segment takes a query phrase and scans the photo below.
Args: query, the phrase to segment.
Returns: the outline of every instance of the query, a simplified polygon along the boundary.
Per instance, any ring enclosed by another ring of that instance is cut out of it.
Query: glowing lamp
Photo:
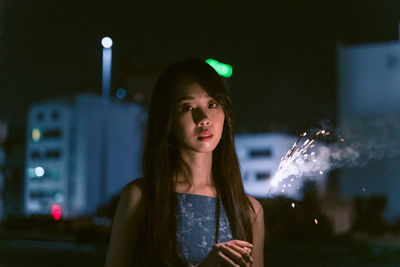
[[[113,44],[113,42],[111,38],[109,37],[104,37],[103,39],[102,37],[101,43],[104,48],[111,48]]]
[[[34,142],[35,140],[35,142],[39,141],[42,135],[40,130],[36,128],[35,127],[32,131],[32,138]]]
[[[210,65],[210,66],[214,68],[217,73],[221,76],[228,78],[232,76],[232,71],[233,73],[232,67],[231,65],[220,62],[214,59],[210,59],[212,58],[206,60],[204,61]]]
[[[51,212],[53,219],[57,221],[61,219],[61,207],[59,205],[55,204],[51,206],[53,207],[52,208]]]
[[[34,171],[35,171],[35,175],[38,177],[42,177],[45,173],[45,172],[43,167],[36,167]]]

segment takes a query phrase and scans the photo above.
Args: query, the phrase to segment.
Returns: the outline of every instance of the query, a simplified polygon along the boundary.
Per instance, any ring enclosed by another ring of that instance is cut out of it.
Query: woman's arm
[[[252,230],[253,232],[253,244],[252,255],[251,255],[254,260],[253,267],[264,267],[264,240],[265,236],[264,219],[263,209],[259,202],[255,198],[248,196],[254,208],[254,214],[252,211],[251,221],[254,222]]]
[[[114,218],[110,241],[107,253],[105,265],[107,267],[128,266],[132,266],[133,262],[133,253],[137,244],[137,237],[141,221],[144,213],[143,206],[143,198],[141,188],[138,186],[136,180],[126,185],[122,192]]]

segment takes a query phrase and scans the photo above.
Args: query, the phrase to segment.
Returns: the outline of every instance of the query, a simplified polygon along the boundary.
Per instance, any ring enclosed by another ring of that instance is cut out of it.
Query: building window
[[[31,154],[31,158],[34,159],[40,158],[41,156],[39,151],[32,151]]]
[[[254,158],[262,158],[271,157],[272,153],[271,149],[270,148],[267,148],[263,149],[253,149],[249,151],[249,157]]]
[[[53,111],[51,114],[51,116],[52,120],[57,121],[59,119],[60,115],[58,111]]]
[[[45,152],[42,151],[42,153],[37,150],[35,150],[31,151],[31,159],[38,159],[43,157],[44,156],[46,158],[59,158],[61,155],[61,151],[58,149],[50,149]]]
[[[51,130],[45,130],[43,133],[43,137],[46,138],[59,138],[61,135],[61,131],[58,129],[53,129]]]
[[[387,69],[391,70],[395,70],[398,69],[399,61],[397,56],[392,54],[390,54],[386,56],[386,63]]]
[[[45,153],[45,157],[48,158],[59,158],[61,154],[62,153],[58,150],[49,150]]]
[[[42,112],[38,112],[37,115],[37,120],[39,121],[43,121],[44,119],[44,114]]]
[[[54,196],[58,193],[60,192],[56,191],[32,191],[34,192],[30,192],[30,198],[33,199],[37,199],[50,198],[54,198]]]
[[[271,176],[269,172],[258,172],[260,173],[256,173],[256,179],[259,180],[265,180],[267,179],[271,177],[269,176]]]

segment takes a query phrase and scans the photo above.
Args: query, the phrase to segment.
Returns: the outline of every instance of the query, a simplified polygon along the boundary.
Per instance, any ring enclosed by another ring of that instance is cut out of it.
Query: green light
[[[41,136],[42,135],[40,130],[36,128],[35,127],[32,131],[32,137],[33,141],[37,142],[38,141],[40,140]]]
[[[210,58],[204,61],[214,68],[217,73],[222,76],[228,78],[232,76],[232,66],[218,61]]]

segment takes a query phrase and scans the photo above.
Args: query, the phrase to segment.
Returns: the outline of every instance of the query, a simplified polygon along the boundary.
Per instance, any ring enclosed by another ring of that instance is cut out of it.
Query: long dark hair
[[[143,237],[139,242],[144,244],[141,248],[142,259],[146,260],[149,265],[160,266],[185,266],[184,259],[179,255],[176,234],[176,218],[177,200],[174,190],[174,176],[182,165],[177,146],[171,133],[172,115],[176,106],[176,89],[179,82],[188,77],[195,81],[216,101],[223,107],[225,118],[222,137],[216,148],[213,152],[212,177],[217,193],[217,197],[221,200],[226,212],[234,238],[252,242],[252,229],[250,213],[253,208],[244,190],[237,158],[234,146],[234,133],[233,106],[227,89],[224,82],[214,69],[206,63],[197,59],[190,59],[174,64],[167,68],[160,76],[154,88],[149,113],[145,148],[143,160],[144,188],[144,195],[146,211],[144,220]]]

